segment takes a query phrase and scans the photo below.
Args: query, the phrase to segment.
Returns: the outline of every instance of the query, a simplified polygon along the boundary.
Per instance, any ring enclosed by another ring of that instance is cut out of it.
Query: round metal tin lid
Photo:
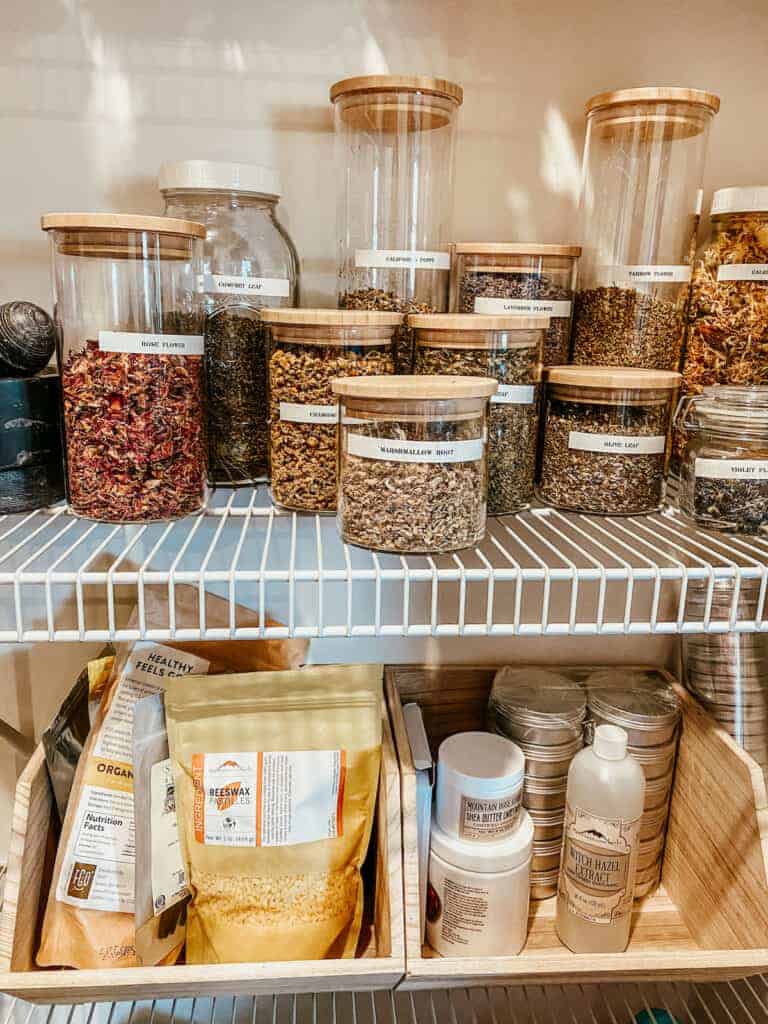
[[[555,727],[558,721],[571,725],[582,720],[586,712],[586,699],[584,691],[579,684],[563,675],[543,669],[519,669],[507,665],[496,673],[491,694],[491,704],[504,715],[515,721],[539,725]]]

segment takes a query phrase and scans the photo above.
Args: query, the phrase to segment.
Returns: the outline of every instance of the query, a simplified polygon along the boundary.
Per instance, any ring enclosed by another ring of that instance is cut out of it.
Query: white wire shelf
[[[333,516],[288,513],[273,508],[265,486],[215,492],[204,514],[175,523],[140,526],[99,524],[70,516],[63,505],[25,515],[0,517],[0,642],[150,639],[161,640],[285,637],[626,635],[767,630],[768,538],[728,536],[696,530],[671,511],[633,518],[600,518],[536,508],[519,515],[490,519],[487,537],[479,546],[446,556],[398,556],[375,553],[341,543]],[[187,619],[177,613],[177,588],[183,585],[217,593],[229,602],[229,624],[212,628],[202,603]],[[706,601],[700,619],[686,618],[686,595],[692,586],[705,587],[710,598],[716,580],[734,581],[733,600],[726,612]],[[759,580],[757,601],[743,619],[737,596],[746,580]],[[168,602],[167,622],[148,621],[145,608],[150,592]],[[241,624],[237,603],[258,612],[257,624]],[[138,628],[127,628],[129,612],[138,605]],[[283,625],[267,624],[268,614]]]

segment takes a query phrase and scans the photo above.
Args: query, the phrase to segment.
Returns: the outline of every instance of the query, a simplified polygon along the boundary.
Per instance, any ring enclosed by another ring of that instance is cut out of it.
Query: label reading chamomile
[[[158,916],[170,907],[186,898],[188,892],[185,871],[180,848],[176,810],[175,789],[170,758],[152,765],[150,776],[151,858],[151,883],[154,915]]]
[[[497,391],[491,398],[491,404],[533,404],[535,395],[535,389],[533,385],[512,385],[500,384]]]
[[[208,293],[234,295],[239,294],[251,296],[259,295],[284,298],[290,296],[290,283],[288,279],[250,276],[210,274],[206,274],[201,276],[201,284],[202,290]]]
[[[406,463],[453,463],[479,461],[483,456],[484,443],[482,438],[444,442],[404,441],[384,439],[349,433],[347,437],[347,451],[349,455],[370,459]]]
[[[204,355],[204,335],[183,335],[125,332],[98,331],[98,346],[100,351],[105,352],[151,355],[167,355],[200,356]]]
[[[302,423],[336,424],[339,420],[339,410],[337,405],[321,405],[280,402],[279,407],[280,420],[289,422]]]
[[[450,270],[450,253],[437,251],[381,250],[373,250],[355,250],[355,267],[360,268],[376,268],[432,270]]]
[[[632,912],[633,882],[639,845],[638,840],[641,817],[632,820],[603,818],[580,808],[567,805],[565,819],[565,835],[558,894],[566,900],[570,913],[592,923],[609,924]]]
[[[603,267],[598,269],[598,277],[601,283],[609,285],[653,283],[688,283],[691,278],[691,267],[687,265],[618,265],[610,267]]]
[[[569,449],[596,453],[629,455],[664,454],[666,446],[666,435],[656,435],[635,436],[606,434],[596,434],[578,431],[569,431]]]
[[[522,786],[517,792],[496,799],[470,797],[462,794],[459,818],[459,838],[471,840],[478,839],[486,840],[499,839],[512,833],[517,826],[522,800]]]
[[[768,481],[768,460],[713,459],[709,458],[695,458],[694,474],[697,478],[727,480],[752,480],[762,482]]]
[[[731,263],[727,264],[723,264],[718,268],[717,279],[719,282],[726,281],[748,281],[768,283],[768,264],[740,264]]]
[[[474,312],[478,314],[493,315],[532,316],[549,316],[553,318],[569,318],[571,314],[572,304],[569,300],[540,300],[476,297],[474,301]]]
[[[346,752],[342,750],[231,753],[197,753],[192,755],[192,780],[194,788],[193,818],[195,839],[200,844],[238,847],[285,846],[336,838],[343,835],[343,804],[346,774]]]

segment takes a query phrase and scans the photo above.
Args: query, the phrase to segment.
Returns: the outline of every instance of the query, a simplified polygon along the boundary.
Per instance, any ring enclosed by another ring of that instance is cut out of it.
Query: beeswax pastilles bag
[[[294,672],[277,672],[168,680],[164,685],[167,730],[174,775],[181,842],[192,899],[188,908],[186,963],[258,962],[354,956],[360,930],[364,895],[360,873],[370,838],[378,786],[381,750],[382,666],[313,666]]]

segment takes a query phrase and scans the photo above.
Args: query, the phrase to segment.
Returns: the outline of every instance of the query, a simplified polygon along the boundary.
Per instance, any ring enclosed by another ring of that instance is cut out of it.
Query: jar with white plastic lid
[[[340,399],[339,481],[337,522],[343,541],[373,550],[430,554],[458,550],[479,543],[486,531],[487,491],[487,427],[489,398],[497,391],[497,381],[485,377],[395,376],[391,377],[343,377],[332,382],[332,390]]]
[[[496,380],[500,386],[491,400],[489,419],[489,449],[488,513],[492,515],[501,515],[520,511],[529,505],[533,497],[541,390],[542,345],[550,319],[544,316],[524,317],[454,314],[410,315],[407,323],[414,333],[415,349],[414,371],[418,374],[487,376]]]
[[[569,358],[572,310],[580,246],[564,244],[524,243],[482,243],[460,242],[453,245],[451,276],[450,310],[457,313],[520,317],[545,316],[551,319],[545,334],[542,355],[544,365],[557,365],[567,363]]]
[[[434,951],[444,956],[510,956],[519,954],[526,942],[530,893],[530,874],[534,829],[530,816],[523,809],[517,829],[505,838],[494,842],[472,842],[451,836],[441,828],[434,817],[432,821],[427,894],[426,927],[427,941]]]
[[[763,534],[768,531],[768,386],[722,386],[708,387],[703,394],[688,396],[681,401],[676,420],[681,439],[680,483],[677,500],[681,511],[701,526],[734,533]]]
[[[646,513],[658,508],[662,501],[666,470],[666,456],[671,419],[680,379],[679,373],[638,369],[570,366],[549,368],[544,375],[546,384],[540,476],[536,494],[544,502],[555,507],[603,515],[626,515]]]
[[[457,115],[464,96],[460,86],[442,79],[418,75],[372,75],[341,80],[331,87],[337,155],[338,299],[341,308],[373,309],[410,313],[443,312],[447,310],[450,266],[449,233],[453,202],[454,155]],[[406,328],[397,336],[396,361],[398,373],[411,373],[412,339]]]
[[[61,374],[67,498],[73,514],[96,520],[121,523],[174,520],[203,509],[206,499],[206,469],[203,311],[197,287],[205,225],[182,219],[126,214],[94,213],[55,213],[43,215],[41,225],[51,239],[58,358]]]
[[[572,337],[573,363],[677,370],[681,352],[696,236],[701,210],[703,176],[711,122],[721,103],[714,94],[689,88],[646,87],[599,94],[588,101],[580,209],[582,249]]]
[[[185,217],[205,224],[207,232],[200,285],[206,312],[205,359],[208,400],[209,475],[212,483],[236,484],[266,477],[268,453],[266,344],[259,313],[262,307],[296,306],[298,291],[298,261],[293,243],[276,215],[281,189],[279,172],[269,167],[238,163],[191,160],[163,164],[158,177],[168,216]]]

